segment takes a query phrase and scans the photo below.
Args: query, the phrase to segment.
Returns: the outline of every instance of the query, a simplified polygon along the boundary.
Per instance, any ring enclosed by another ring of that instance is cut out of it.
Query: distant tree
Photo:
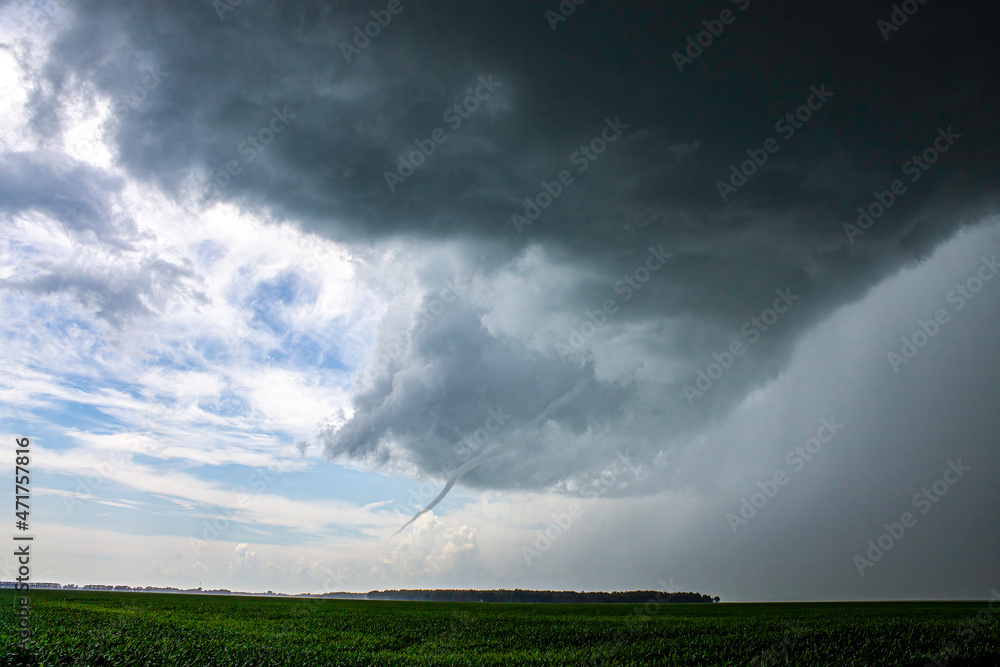
[[[713,603],[712,596],[691,592],[669,593],[664,595],[657,591],[577,592],[573,591],[529,590],[516,589],[512,590],[499,589],[489,590],[418,590],[399,590],[371,591],[362,595],[368,599],[439,601],[549,603],[559,602],[592,603],[620,603],[639,604],[655,599],[669,603]]]

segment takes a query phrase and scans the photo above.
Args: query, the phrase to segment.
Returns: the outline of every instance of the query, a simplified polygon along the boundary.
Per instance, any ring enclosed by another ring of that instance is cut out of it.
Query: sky
[[[35,581],[313,592],[422,588],[699,591],[730,601],[926,599],[987,599],[1000,584],[1000,429],[996,417],[1000,355],[998,63],[990,52],[999,10],[976,2],[769,4],[748,0],[662,3],[268,0],[13,0],[0,5],[0,432],[10,449],[5,486],[14,494],[15,441],[28,437]],[[0,562],[0,579],[16,576],[11,556]]]

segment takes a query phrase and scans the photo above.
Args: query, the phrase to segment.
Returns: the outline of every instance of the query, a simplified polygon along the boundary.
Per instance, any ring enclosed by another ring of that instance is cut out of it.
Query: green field
[[[34,635],[25,654],[14,649],[16,594],[8,589],[0,592],[5,609],[0,626],[6,649],[0,665],[306,665],[921,665],[936,657],[943,663],[949,642],[954,646],[948,666],[1000,666],[1000,613],[985,613],[986,603],[834,603],[587,605],[391,602],[94,592],[32,591],[30,609]]]

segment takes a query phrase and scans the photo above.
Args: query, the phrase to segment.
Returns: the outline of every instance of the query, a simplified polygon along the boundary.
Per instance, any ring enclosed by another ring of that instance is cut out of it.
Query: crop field
[[[1000,615],[987,610],[986,603],[848,603],[587,605],[400,602],[98,592],[32,591],[30,606],[33,635],[25,652],[15,648],[15,592],[0,591],[5,610],[0,625],[5,650],[0,665],[170,665],[174,666],[451,665],[923,665],[936,662],[953,666],[1000,666]]]

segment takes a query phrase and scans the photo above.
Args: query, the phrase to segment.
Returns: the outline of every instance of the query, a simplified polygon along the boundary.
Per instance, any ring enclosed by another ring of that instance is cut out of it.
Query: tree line
[[[468,590],[437,589],[433,590],[398,590],[370,591],[367,595],[368,600],[442,601],[461,602],[513,602],[536,603],[608,603],[629,604],[644,603],[658,595],[660,601],[670,603],[707,603],[718,602],[721,598],[693,592],[683,592],[665,593],[658,591],[586,592],[514,589],[480,590]]]

